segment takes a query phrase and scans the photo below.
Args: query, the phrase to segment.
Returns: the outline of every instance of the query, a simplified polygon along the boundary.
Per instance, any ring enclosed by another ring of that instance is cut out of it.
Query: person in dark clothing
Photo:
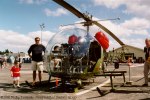
[[[148,39],[146,39],[145,42],[146,46],[144,47],[145,59],[144,68],[144,72],[145,84],[144,82],[143,86],[148,86],[148,75],[150,68],[150,40]]]
[[[22,62],[20,54],[17,54],[19,55],[15,57],[15,61],[18,61],[19,63],[19,68],[21,68]]]
[[[33,77],[33,81],[32,85],[35,85],[36,79],[36,70],[38,70],[38,73],[40,84],[42,79],[43,65],[43,58],[42,54],[45,53],[45,45],[44,47],[41,43],[40,45],[40,39],[41,38],[37,37],[35,39],[35,44],[31,45],[28,51],[28,55],[32,58],[32,63]]]
[[[1,70],[3,68],[3,64],[4,62],[3,58],[0,58],[0,64]]]

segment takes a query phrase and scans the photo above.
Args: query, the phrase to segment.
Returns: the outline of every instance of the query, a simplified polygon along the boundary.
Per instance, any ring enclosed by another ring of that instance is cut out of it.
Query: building
[[[145,55],[143,49],[128,45],[123,46],[125,47],[120,47],[111,51],[110,50],[108,54],[111,59],[120,59],[124,61],[127,61],[128,58],[131,57],[135,60],[133,61],[136,62],[140,63],[144,62]]]

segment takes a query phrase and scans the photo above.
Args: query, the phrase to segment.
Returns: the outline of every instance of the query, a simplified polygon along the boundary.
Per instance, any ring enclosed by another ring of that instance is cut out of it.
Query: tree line
[[[5,51],[0,51],[0,55],[11,53],[13,53],[7,49],[3,50]]]

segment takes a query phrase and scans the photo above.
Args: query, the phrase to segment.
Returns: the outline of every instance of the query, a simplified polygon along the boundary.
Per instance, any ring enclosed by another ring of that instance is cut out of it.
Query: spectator
[[[11,69],[10,72],[11,70],[11,75],[13,78],[13,87],[14,87],[18,86],[16,87],[20,88],[20,81],[19,83],[20,79],[20,74],[19,61],[15,60],[14,63],[14,67],[13,65]]]
[[[144,68],[144,72],[145,84],[144,82],[143,86],[148,86],[148,75],[150,68],[150,39],[145,39],[145,42],[146,46],[144,47],[145,59]]]
[[[40,43],[40,39],[41,38],[37,37],[35,39],[35,44],[31,45],[28,51],[29,58],[30,56],[32,59],[32,65],[33,77],[33,81],[32,86],[34,86],[36,81],[36,70],[38,70],[38,74],[40,83],[41,83],[42,77],[42,73],[44,68],[43,67],[43,58],[42,53],[44,52],[45,54],[45,47],[41,44]],[[32,56],[31,54],[32,52]]]

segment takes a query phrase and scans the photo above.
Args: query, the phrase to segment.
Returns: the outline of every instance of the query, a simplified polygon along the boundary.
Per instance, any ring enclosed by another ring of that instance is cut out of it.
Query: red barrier
[[[104,49],[108,49],[109,45],[109,40],[105,34],[101,32],[97,32],[95,35],[95,37],[98,42]]]
[[[78,39],[76,35],[71,35],[69,38],[68,42],[69,44],[73,44],[78,41],[76,40]]]

